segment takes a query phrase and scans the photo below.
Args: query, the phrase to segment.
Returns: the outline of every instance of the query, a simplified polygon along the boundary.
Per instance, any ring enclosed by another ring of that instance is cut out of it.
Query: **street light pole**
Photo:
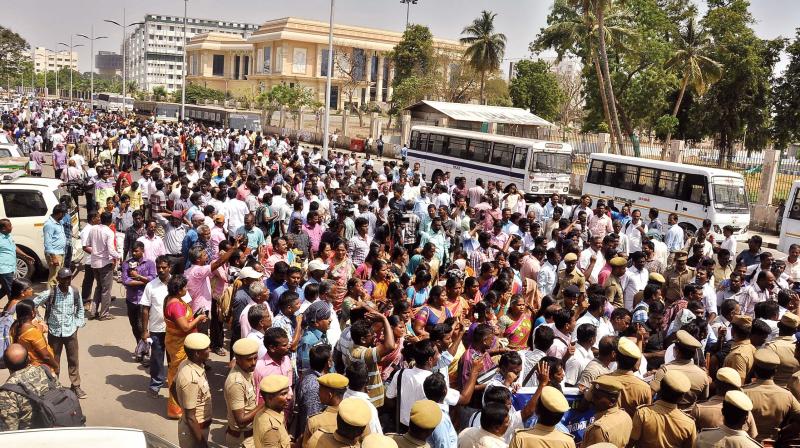
[[[406,4],[407,6],[406,24],[406,28],[408,28],[410,20],[410,7],[412,4],[416,5],[417,4],[419,0],[400,0],[401,4]]]
[[[184,0],[184,7],[183,30],[182,74],[181,110],[180,118],[184,121],[185,115],[186,82],[187,71],[187,52],[186,48],[187,42],[186,35],[187,37],[187,18],[188,0]]]
[[[332,78],[333,43],[334,16],[335,4],[335,0],[331,0],[330,11],[329,31],[328,54],[326,84],[325,106],[324,123],[323,150],[322,157],[328,161],[329,143],[330,119],[331,86]]]
[[[71,35],[69,45],[63,42],[59,42],[59,45],[65,46],[69,48],[69,65],[70,75],[69,94],[70,102],[74,101],[73,100],[73,72],[74,70],[72,65],[73,63],[73,48],[84,46],[81,44],[73,45],[73,35]]]
[[[91,61],[90,82],[90,106],[91,110],[94,110],[94,72],[95,68],[94,55],[93,45],[95,40],[104,39],[108,36],[102,36],[94,37],[94,28],[92,24],[91,29],[91,37],[87,36],[83,34],[77,34],[77,36],[82,37],[90,41],[90,57]]]
[[[122,76],[122,85],[123,107],[123,111],[125,110],[126,88],[127,52],[126,45],[127,27],[141,25],[145,22],[137,22],[129,24],[126,23],[126,11],[123,7],[123,19],[122,24],[113,20],[106,19],[104,22],[114,24],[122,29],[122,55],[123,59]]]

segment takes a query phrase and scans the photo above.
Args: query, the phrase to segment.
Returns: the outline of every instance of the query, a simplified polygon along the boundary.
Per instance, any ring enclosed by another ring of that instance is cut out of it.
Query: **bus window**
[[[442,135],[431,135],[429,143],[430,149],[432,153],[438,154],[442,154],[447,155],[446,148],[446,137]]]
[[[790,206],[788,217],[795,220],[800,220],[800,189],[795,190],[795,195],[791,203],[791,208]]]
[[[588,182],[597,184],[601,183],[603,175],[603,169],[604,161],[594,160],[591,162],[591,166],[588,177]]]
[[[620,172],[622,176],[619,181],[619,188],[630,190],[636,190],[637,183],[638,179],[638,167],[636,166],[624,164],[620,166]]]
[[[414,150],[418,150],[419,136],[419,131],[412,131],[411,138],[410,149]]]
[[[658,195],[670,198],[677,199],[678,197],[678,189],[681,175],[675,172],[663,170],[660,173],[657,186],[656,193]]]
[[[655,191],[655,187],[656,183],[657,173],[655,169],[649,168],[641,167],[639,173],[638,182],[638,186],[637,191],[648,194],[653,194]]]
[[[502,143],[495,143],[491,156],[491,163],[495,165],[506,167],[511,167],[513,159],[514,151],[513,145],[506,144]]]
[[[610,162],[605,162],[603,182],[600,184],[611,187],[616,187],[618,182],[617,171],[618,173],[618,168],[617,164]]]
[[[428,134],[426,133],[421,133],[419,136],[419,140],[417,150],[423,152],[427,151],[427,146]]]
[[[707,181],[705,176],[696,174],[684,174],[683,182],[681,184],[682,188],[681,197],[684,200],[705,205],[707,204],[707,195],[705,194]]]
[[[468,151],[471,156],[470,158],[475,161],[485,163],[489,163],[490,159],[490,143],[485,141],[477,140],[469,140],[469,149]]]
[[[516,147],[513,162],[513,168],[522,169],[526,168],[528,148],[524,147]]]
[[[453,157],[467,158],[467,151],[466,149],[467,145],[467,141],[465,138],[457,137],[450,137],[448,143],[449,155]]]

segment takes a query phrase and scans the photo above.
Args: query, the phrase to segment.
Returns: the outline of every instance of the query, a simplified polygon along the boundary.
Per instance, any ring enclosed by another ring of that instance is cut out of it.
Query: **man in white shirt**
[[[558,278],[557,268],[561,259],[555,248],[547,250],[546,255],[547,261],[542,266],[539,271],[537,282],[542,296],[553,295]]]
[[[638,209],[633,210],[631,219],[624,227],[624,233],[627,237],[628,249],[629,253],[633,253],[642,250],[642,241],[646,233],[646,230],[644,222],[641,218],[641,211]]]
[[[727,249],[730,253],[732,259],[736,259],[737,252],[736,251],[737,246],[737,242],[733,236],[734,231],[732,226],[727,225],[723,227],[723,235],[725,238],[720,245],[720,249]]]
[[[244,218],[249,212],[249,208],[245,202],[236,197],[237,192],[235,188],[229,188],[227,192],[228,196],[228,200],[224,205],[225,212],[221,213],[226,216],[228,220],[228,230],[229,234],[234,234],[240,227],[244,226]]]
[[[371,434],[383,434],[383,430],[379,418],[378,412],[376,408],[369,399],[369,395],[365,392],[368,379],[368,372],[363,363],[353,363],[346,368],[344,372],[349,381],[348,387],[343,396],[344,399],[351,397],[359,398],[366,403],[370,410],[371,417],[368,426]]]
[[[669,215],[668,222],[670,227],[666,234],[665,243],[671,254],[677,251],[683,250],[684,244],[684,231],[678,224],[678,215],[674,213]]]
[[[156,261],[157,277],[149,282],[145,287],[140,302],[142,309],[142,324],[143,328],[142,337],[144,341],[150,341],[150,384],[148,390],[151,396],[158,397],[160,389],[166,386],[166,371],[164,363],[166,326],[163,314],[164,303],[169,291],[168,283],[171,277],[170,273],[172,265],[166,256],[159,256]],[[188,295],[183,298],[188,303],[191,299]]]
[[[83,257],[84,271],[84,276],[82,284],[81,296],[84,301],[84,315],[88,317],[91,313],[91,293],[95,281],[91,264],[91,248],[88,244],[89,235],[92,228],[100,223],[100,218],[98,212],[92,211],[87,215],[87,223],[81,231],[80,236],[81,243],[83,250],[86,255]]]
[[[788,250],[788,258],[785,260],[786,264],[786,269],[784,273],[788,276],[788,280],[790,284],[796,282],[800,282],[800,245],[796,244],[791,244]]]
[[[648,281],[649,273],[645,266],[646,262],[646,258],[643,252],[638,251],[631,254],[631,258],[633,262],[632,266],[627,269],[625,278],[628,279],[623,286],[623,296],[625,309],[633,310],[634,297],[638,292],[643,291]]]
[[[575,352],[570,356],[565,365],[565,384],[572,386],[576,386],[581,374],[590,361],[594,358],[592,347],[596,341],[597,328],[591,324],[586,323],[576,328],[577,340],[575,346]]]
[[[603,241],[602,237],[595,236],[591,238],[589,247],[580,253],[578,266],[584,274],[587,281],[591,284],[596,284],[598,281],[598,275],[606,263],[605,258],[602,252]],[[593,261],[594,264],[591,271],[587,271]]]
[[[100,224],[92,227],[87,239],[87,244],[91,249],[90,262],[97,285],[94,294],[95,313],[93,318],[103,320],[109,320],[114,318],[108,313],[111,301],[111,290],[113,283],[113,273],[114,267],[122,257],[121,253],[117,251],[115,241],[115,232],[109,227],[112,223],[113,219],[111,212],[103,212],[100,216]]]

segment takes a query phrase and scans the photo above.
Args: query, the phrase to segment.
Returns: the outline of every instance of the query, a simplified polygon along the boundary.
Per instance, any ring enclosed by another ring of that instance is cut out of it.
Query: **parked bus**
[[[134,112],[138,117],[146,119],[154,119],[155,121],[172,122],[177,122],[180,114],[180,104],[150,101],[134,101]]]
[[[710,219],[712,223],[712,232],[717,241],[723,241],[722,228],[728,225],[734,228],[734,237],[738,240],[744,240],[750,220],[749,205],[743,175],[727,170],[640,158],[598,153],[594,153],[590,155],[589,167],[582,191],[595,199],[613,200],[619,208],[625,203],[632,203],[634,208],[639,208],[645,217],[650,208],[659,209],[662,222],[666,222],[667,215],[675,212],[679,217],[679,224],[686,230],[693,232],[702,226],[703,220]]]
[[[795,180],[787,198],[780,226],[780,239],[778,245],[778,250],[783,253],[788,253],[789,247],[793,244],[800,244],[800,180]]]
[[[106,111],[119,111],[123,109],[123,98],[121,95],[112,93],[96,93],[94,104],[95,109]],[[124,103],[124,108],[132,112],[134,102],[133,98],[129,97],[126,97]]]
[[[569,144],[551,142],[464,130],[431,126],[414,126],[412,129],[408,157],[409,164],[419,163],[427,180],[431,179],[434,171],[450,172],[452,177],[465,177],[469,186],[473,185],[478,178],[488,181],[501,181],[506,185],[513,183],[528,197],[550,195],[554,193],[565,194],[569,192],[572,148]]]

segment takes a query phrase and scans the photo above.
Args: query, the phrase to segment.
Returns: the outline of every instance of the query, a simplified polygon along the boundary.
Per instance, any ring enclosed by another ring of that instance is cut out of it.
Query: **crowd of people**
[[[554,195],[529,201],[516,185],[480,179],[471,184],[444,171],[425,178],[419,165],[396,159],[363,160],[338,151],[325,160],[320,150],[257,131],[213,128],[196,122],[164,123],[112,113],[90,113],[75,105],[36,103],[2,116],[9,138],[31,149],[30,175],[40,175],[48,162],[71,189],[43,228],[51,289],[35,296],[28,281],[0,276],[7,300],[1,320],[8,323],[10,342],[4,358],[11,383],[46,389],[44,370],[59,372],[61,351],[65,347],[71,388],[81,399],[77,333],[87,319],[110,320],[114,281],[124,286],[132,356],[149,367],[148,391],[157,399],[167,389],[164,416],[177,420],[180,447],[207,447],[213,409],[226,408],[226,447],[415,447],[456,448],[613,446],[664,447],[747,447],[796,444],[800,426],[800,348],[796,336],[800,322],[800,247],[792,245],[785,259],[776,259],[755,235],[740,253],[731,228],[715,239],[710,221],[692,233],[681,226],[677,214],[584,196],[579,199]],[[32,405],[15,393],[0,389],[0,426],[7,430],[32,428]],[[230,359],[220,404],[206,377],[210,353]],[[85,256],[75,261],[69,252],[73,206],[86,203],[79,235]],[[0,262],[17,257],[10,222],[0,221]],[[72,281],[83,271],[81,287]]]

